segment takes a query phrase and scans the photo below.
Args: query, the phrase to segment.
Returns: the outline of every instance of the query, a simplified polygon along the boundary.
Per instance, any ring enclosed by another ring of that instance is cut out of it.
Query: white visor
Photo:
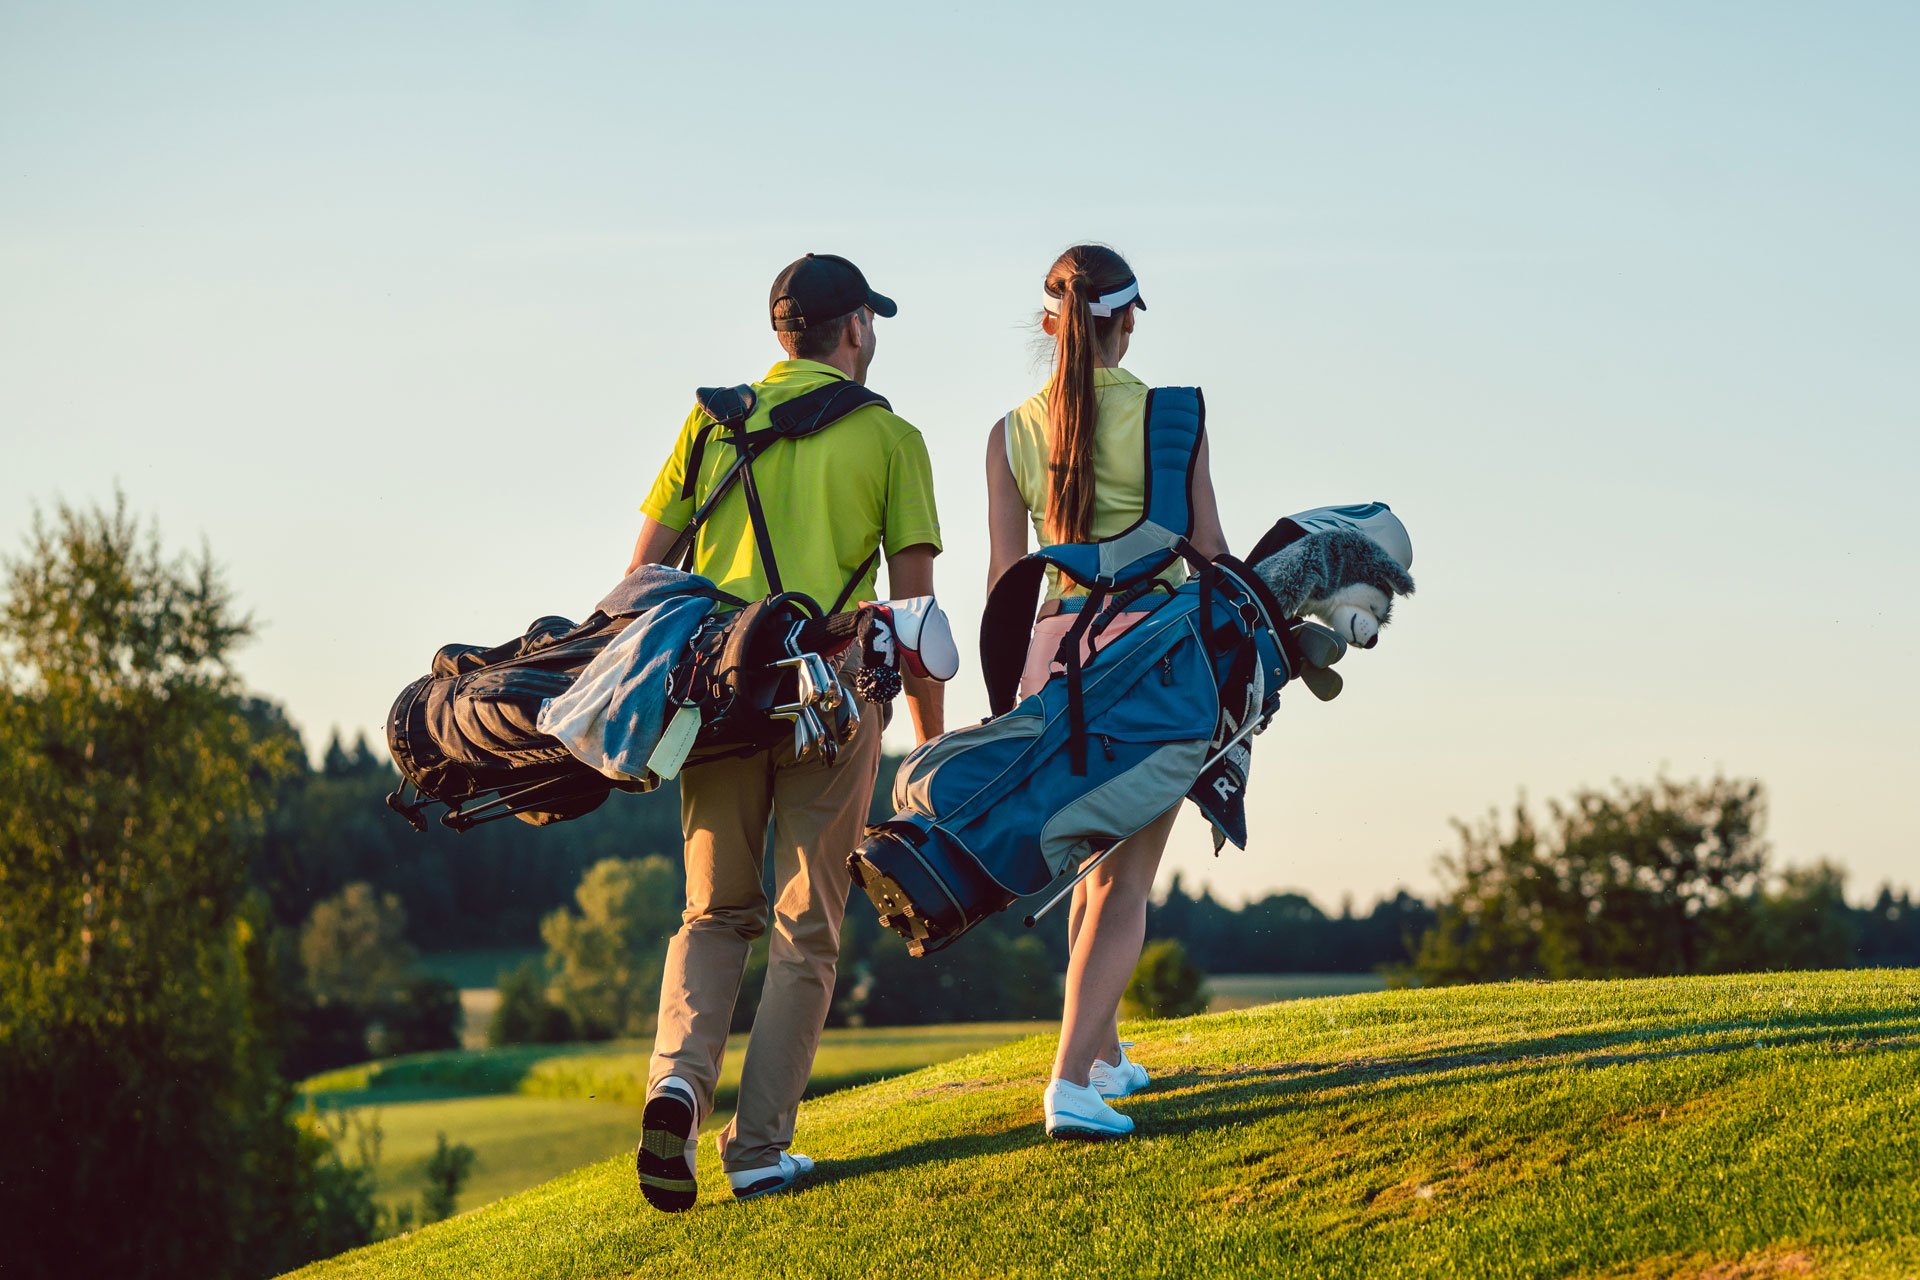
[[[1135,301],[1141,293],[1136,279],[1130,282],[1120,290],[1104,295],[1089,303],[1090,312],[1094,317],[1105,318],[1112,316],[1115,310]],[[1063,299],[1043,289],[1043,303],[1047,313],[1055,316],[1059,314]]]

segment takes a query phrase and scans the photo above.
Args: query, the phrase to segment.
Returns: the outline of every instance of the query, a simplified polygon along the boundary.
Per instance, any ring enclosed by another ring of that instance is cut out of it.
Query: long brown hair
[[[1076,245],[1063,252],[1049,270],[1044,284],[1048,294],[1060,299],[1054,371],[1047,406],[1050,429],[1050,467],[1046,521],[1049,537],[1056,543],[1089,542],[1094,511],[1093,445],[1097,412],[1094,374],[1098,349],[1106,345],[1128,309],[1123,306],[1106,318],[1092,315],[1090,303],[1125,286],[1135,278],[1132,269],[1116,251],[1102,245]]]

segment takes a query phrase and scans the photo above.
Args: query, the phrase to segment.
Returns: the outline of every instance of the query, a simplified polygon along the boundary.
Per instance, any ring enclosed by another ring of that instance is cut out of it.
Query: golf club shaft
[[[1112,850],[1112,846],[1098,854],[1079,870],[1072,880],[1039,909],[1025,918],[1025,926],[1031,928],[1069,894]]]

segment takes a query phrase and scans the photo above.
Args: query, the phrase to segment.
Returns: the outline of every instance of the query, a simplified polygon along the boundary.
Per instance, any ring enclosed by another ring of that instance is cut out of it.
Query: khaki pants
[[[683,924],[668,944],[649,1087],[670,1074],[686,1080],[697,1092],[701,1119],[711,1112],[728,1031],[752,942],[766,931],[769,912],[763,885],[763,861],[769,818],[774,825],[775,901],[766,982],[746,1050],[735,1116],[718,1138],[722,1164],[730,1171],[765,1167],[787,1148],[832,997],[842,920],[851,884],[846,859],[861,839],[879,763],[881,709],[863,703],[861,725],[830,769],[816,759],[795,765],[789,744],[753,756],[695,766],[680,775],[687,888]]]

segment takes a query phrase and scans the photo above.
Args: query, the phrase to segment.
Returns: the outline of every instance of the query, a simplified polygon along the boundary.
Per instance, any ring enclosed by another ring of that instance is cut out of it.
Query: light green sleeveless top
[[[1094,370],[1097,414],[1093,448],[1094,504],[1091,535],[1094,540],[1118,534],[1137,522],[1145,512],[1145,422],[1148,388],[1127,371],[1115,368]],[[1026,503],[1039,546],[1051,545],[1045,524],[1051,452],[1051,441],[1047,411],[1048,387],[1044,388],[1005,416],[1005,435],[1008,459],[1020,493]],[[1087,593],[1069,579],[1063,583],[1057,570],[1049,566],[1047,600]],[[1160,575],[1176,585],[1186,579],[1185,565],[1177,563]]]

